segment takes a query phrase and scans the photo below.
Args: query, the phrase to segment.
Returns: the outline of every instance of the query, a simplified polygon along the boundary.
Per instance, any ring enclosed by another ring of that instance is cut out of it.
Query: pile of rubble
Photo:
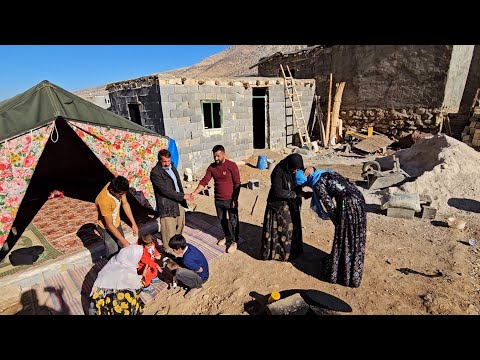
[[[400,159],[402,169],[416,180],[403,184],[399,189],[409,193],[417,193],[421,195],[430,195],[433,201],[432,205],[440,211],[448,211],[450,206],[458,208],[462,202],[480,206],[480,153],[467,145],[451,137],[441,134],[428,139],[422,139],[410,148],[398,151],[394,154]],[[475,211],[480,209],[470,209],[465,206],[463,210]]]

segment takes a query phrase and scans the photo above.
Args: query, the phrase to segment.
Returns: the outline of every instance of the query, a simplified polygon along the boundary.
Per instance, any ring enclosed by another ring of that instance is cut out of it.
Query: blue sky
[[[43,80],[47,80],[69,91],[73,91],[103,85],[107,83],[144,76],[173,69],[192,65],[207,57],[226,49],[229,45],[61,45],[0,45],[0,101],[4,100],[25,91]]]

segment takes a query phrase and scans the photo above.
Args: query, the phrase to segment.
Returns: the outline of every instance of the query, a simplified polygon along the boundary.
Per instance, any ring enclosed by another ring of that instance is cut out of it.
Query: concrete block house
[[[283,77],[261,77],[202,79],[176,78],[162,78],[160,74],[113,83],[106,86],[111,104],[111,111],[145,127],[172,138],[176,141],[179,154],[179,169],[191,168],[195,174],[202,171],[213,161],[211,150],[217,144],[223,144],[231,159],[240,160],[252,155],[254,149],[281,149],[294,142],[295,128],[288,97],[286,97]],[[296,81],[297,92],[301,94],[302,108],[306,119],[313,116],[312,105],[316,82],[310,78]]]

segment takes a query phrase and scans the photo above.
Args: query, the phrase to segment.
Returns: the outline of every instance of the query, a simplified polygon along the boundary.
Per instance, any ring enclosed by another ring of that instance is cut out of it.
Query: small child
[[[189,298],[193,297],[203,290],[202,284],[208,280],[209,276],[209,268],[207,260],[202,252],[193,245],[186,242],[186,240],[180,233],[172,237],[169,241],[169,246],[177,256],[181,256],[183,260],[183,265],[187,268],[178,268],[174,278],[174,282],[178,281],[186,286],[190,290],[185,294],[185,298]]]
[[[145,234],[139,238],[138,243],[143,246],[143,254],[138,264],[137,271],[138,275],[142,274],[144,277],[144,286],[143,290],[147,292],[151,291],[150,284],[155,283],[162,281],[158,277],[158,272],[162,273],[163,271],[159,264],[154,260],[160,260],[161,256],[157,249],[155,248],[155,244],[153,236],[149,234]]]

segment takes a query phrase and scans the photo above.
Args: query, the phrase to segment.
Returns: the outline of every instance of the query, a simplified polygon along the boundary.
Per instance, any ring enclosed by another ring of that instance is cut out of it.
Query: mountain
[[[259,62],[262,57],[270,56],[278,52],[286,53],[299,50],[308,45],[234,45],[189,67],[180,68],[161,73],[158,75],[168,77],[208,78],[217,77],[253,76],[257,76],[257,68],[248,69],[249,67]],[[75,94],[90,101],[96,96],[104,96],[108,93],[105,89],[106,84],[101,86],[84,89],[73,92]],[[128,79],[118,79],[118,81],[126,80]]]
[[[249,69],[249,67],[258,63],[261,58],[272,55],[278,52],[286,53],[299,50],[307,45],[234,45],[219,53],[211,56],[203,60],[196,64],[186,68],[175,69],[164,73],[176,76],[188,77],[192,78],[199,77],[224,77],[247,76],[257,76],[257,68]]]

